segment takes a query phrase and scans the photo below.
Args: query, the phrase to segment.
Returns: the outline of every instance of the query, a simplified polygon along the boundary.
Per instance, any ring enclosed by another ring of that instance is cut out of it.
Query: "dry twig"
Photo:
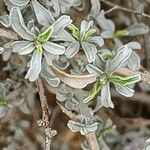
[[[37,84],[38,91],[40,98],[41,105],[42,109],[42,119],[38,120],[38,125],[44,129],[46,137],[45,142],[45,150],[49,150],[50,148],[51,141],[53,137],[57,134],[56,130],[51,130],[53,129],[49,128],[49,119],[50,113],[51,113],[49,108],[48,106],[47,99],[44,93],[44,89],[42,80],[39,77],[36,81],[36,86]]]
[[[101,2],[102,2],[109,6],[113,7],[112,10],[110,12],[110,9],[107,13],[111,12],[113,10],[115,10],[116,9],[125,11],[131,13],[138,15],[140,15],[144,17],[150,18],[150,15],[147,14],[143,12],[139,12],[135,10],[130,9],[122,6],[117,5],[107,0],[101,0]]]

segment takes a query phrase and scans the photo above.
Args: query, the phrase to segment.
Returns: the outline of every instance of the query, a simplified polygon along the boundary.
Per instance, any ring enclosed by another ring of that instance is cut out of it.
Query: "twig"
[[[51,130],[53,129],[49,128],[49,119],[50,113],[51,113],[49,108],[48,106],[47,99],[44,93],[44,89],[42,80],[39,77],[36,81],[36,86],[37,84],[38,91],[40,98],[41,105],[42,109],[42,119],[38,120],[38,122],[37,122],[40,127],[43,127],[46,135],[45,144],[45,150],[49,150],[50,148],[51,141],[53,137],[57,134],[56,130]]]
[[[42,109],[42,119],[44,122],[44,126],[42,127],[46,127],[44,128],[48,127],[49,123],[49,117],[51,112],[50,111],[48,106],[47,99],[44,93],[44,89],[42,80],[39,78],[36,80],[36,83],[38,90],[40,98],[41,105]]]
[[[97,142],[97,138],[96,137],[95,132],[91,132],[85,135],[85,136],[87,139],[91,148],[91,150],[99,150],[99,146]]]
[[[144,17],[150,18],[150,15],[147,14],[142,12],[137,12],[139,11],[134,10],[124,7],[117,5],[107,0],[101,0],[101,2],[105,3],[105,4],[110,6],[115,8],[112,10],[116,9],[123,10],[124,11],[138,15],[140,15]],[[107,11],[107,13],[108,13],[108,12]]]
[[[22,38],[17,34],[17,33],[10,29],[8,29],[4,27],[0,27],[0,37],[4,37],[12,40],[18,40]]]
[[[105,14],[107,14],[119,8],[117,7],[119,6],[115,6],[109,9],[110,10],[105,11]]]
[[[92,150],[99,150],[99,147],[95,133],[96,132],[91,132],[85,135],[86,139],[87,138],[89,145],[91,149]],[[78,120],[77,115],[66,109],[64,106],[57,102],[57,103],[60,107],[63,113],[64,113],[71,119],[75,121],[79,121],[79,118]]]

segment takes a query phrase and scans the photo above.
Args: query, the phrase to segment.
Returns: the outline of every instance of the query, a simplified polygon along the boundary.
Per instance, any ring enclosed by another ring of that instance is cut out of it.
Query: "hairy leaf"
[[[38,35],[37,40],[40,42],[47,42],[52,35],[53,31],[53,27],[51,26],[49,27],[43,32]]]
[[[135,75],[134,75],[123,77],[124,76],[120,77],[122,76],[113,75],[109,77],[110,81],[117,85],[124,86],[136,83],[141,80],[141,75],[137,74]]]

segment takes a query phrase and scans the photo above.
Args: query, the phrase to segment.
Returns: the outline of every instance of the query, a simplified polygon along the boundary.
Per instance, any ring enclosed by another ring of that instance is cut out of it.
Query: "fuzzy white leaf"
[[[5,15],[0,16],[0,22],[3,26],[8,27],[11,25],[9,14],[8,16],[7,14]]]
[[[111,38],[109,39],[113,38],[114,34],[112,31],[102,31],[100,35],[105,39],[108,39]]]
[[[110,87],[108,82],[107,84],[102,87],[101,92],[101,105],[107,108],[112,107],[110,108],[114,108],[114,105],[111,100]]]
[[[2,47],[0,47],[0,53],[1,55],[4,51],[4,48]]]
[[[95,36],[91,38],[90,38],[89,42],[92,43],[96,44],[100,47],[102,47],[104,45],[104,41],[102,37],[100,36]]]
[[[87,69],[89,73],[94,74],[98,77],[100,77],[100,76],[103,72],[103,71],[96,67],[91,64],[89,64],[86,66],[86,70]]]
[[[133,41],[135,42],[130,42],[126,45],[130,48],[133,49],[141,49],[141,44],[139,42]]]
[[[44,7],[36,0],[32,0],[32,2],[33,8],[39,24],[43,25],[44,26],[48,26],[55,22],[55,20],[49,11]]]
[[[116,56],[110,61],[106,67],[105,72],[109,73],[107,74],[112,74],[113,73],[118,69],[127,61],[130,56],[132,52],[132,50],[130,48],[129,49],[127,45],[123,46],[122,46]]]
[[[55,43],[51,42],[45,42],[47,43],[43,43],[43,47],[47,52],[58,55],[64,54],[65,50],[65,47]]]
[[[43,52],[45,58],[48,65],[52,66],[53,65],[52,61],[56,59],[56,61],[59,57],[59,55],[55,55],[46,51]]]
[[[64,15],[62,16],[55,21],[52,25],[54,30],[53,35],[54,36],[55,34],[55,37],[58,33],[59,35],[61,31],[66,27],[71,24],[72,20],[71,20],[70,16]]]
[[[35,46],[33,42],[27,41],[15,41],[17,42],[13,42],[12,45],[13,49],[11,50],[15,53],[17,52],[21,55],[25,55],[31,53],[35,48]]]
[[[30,81],[34,81],[38,78],[40,71],[41,73],[41,68],[42,54],[35,51],[32,56],[30,64],[30,67],[25,77],[25,79],[29,79]]]
[[[116,91],[122,95],[124,95],[126,97],[132,97],[134,94],[134,90],[130,88],[127,86],[123,86],[115,85],[115,87]]]
[[[138,24],[134,24],[130,26],[126,29],[129,33],[130,36],[133,36],[143,34],[147,34],[145,33],[149,32],[149,30],[148,26],[144,25],[146,24],[140,23],[136,23]]]
[[[82,42],[81,44],[84,51],[87,57],[89,63],[91,63],[95,60],[95,56],[97,52],[96,46],[93,44],[91,44],[87,42]]]
[[[13,7],[10,12],[10,17],[13,30],[19,34],[22,38],[30,41],[34,41],[34,40],[36,37],[33,33],[28,30],[25,24],[24,20],[20,11],[19,8],[15,7]]]
[[[80,46],[79,42],[75,41],[73,41],[67,48],[65,54],[67,58],[71,58],[78,53],[78,52],[80,48]]]
[[[136,71],[140,69],[140,57],[133,51],[127,62],[127,66],[132,70]]]
[[[93,25],[93,21],[90,21],[88,22],[84,20],[81,22],[80,31],[81,36],[82,35],[90,29]]]

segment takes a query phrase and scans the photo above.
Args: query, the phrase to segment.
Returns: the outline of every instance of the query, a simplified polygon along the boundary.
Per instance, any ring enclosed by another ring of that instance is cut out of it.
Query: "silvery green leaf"
[[[4,48],[2,47],[0,47],[0,53],[1,55],[4,51]]]
[[[90,31],[90,29],[93,25],[93,21],[90,21],[88,22],[84,20],[81,22],[80,31],[80,35],[82,35],[88,31],[89,29]]]
[[[130,36],[133,36],[147,33],[149,30],[148,26],[144,25],[146,24],[141,23],[137,23],[135,24],[134,24],[130,26],[126,29],[129,33]]]
[[[141,49],[141,44],[139,42],[133,41],[135,42],[130,42],[126,45],[130,48],[133,49]]]
[[[121,47],[123,44],[119,38],[115,37],[114,40],[116,47]]]
[[[69,120],[67,124],[67,125],[72,132],[77,132],[81,130],[82,126],[82,124],[78,122],[72,121],[74,120]]]
[[[11,8],[16,7],[14,6],[19,7],[19,9],[23,9],[29,2],[31,0],[4,0],[5,4],[10,12]]]
[[[108,74],[112,74],[113,73],[123,65],[121,64],[123,64],[127,61],[130,56],[132,52],[133,51],[129,48],[128,47],[126,44],[124,47],[123,45],[115,57],[110,61],[106,67],[106,70],[105,70]]]
[[[74,40],[76,40],[71,36],[72,35],[67,32],[68,31],[62,30],[59,34],[55,35],[52,35],[53,39],[53,41],[59,41],[72,42]]]
[[[55,22],[55,20],[49,11],[44,7],[36,0],[32,0],[32,2],[33,8],[39,24],[43,25],[44,26],[48,26]]]
[[[91,1],[91,5],[92,5],[89,16],[91,16],[95,18],[99,15],[101,7],[100,2],[99,0],[93,0],[95,1]]]
[[[92,28],[90,29],[82,35],[81,41],[88,41],[89,37],[90,39],[91,37],[95,32],[96,34],[96,29],[94,28]]]
[[[33,19],[30,19],[27,25],[27,27],[31,32],[37,36],[40,32],[38,28],[35,26],[34,21]]]
[[[60,81],[58,77],[56,77],[50,66],[49,67],[47,63],[46,65],[46,61],[44,61],[42,66],[42,70],[41,75],[46,81],[50,86],[57,87],[59,85]]]
[[[104,70],[106,65],[106,62],[104,60],[105,60],[105,56],[103,60],[103,55],[102,56],[99,52],[98,54],[97,52],[95,60],[93,64],[95,66],[101,70]]]
[[[68,28],[71,34],[75,39],[79,39],[80,37],[80,33],[79,28],[78,28],[74,25],[72,24],[68,26]]]
[[[19,108],[23,113],[28,114],[30,113],[30,111],[28,107],[26,102],[23,102],[19,107]]]
[[[53,77],[49,78],[50,77],[44,77],[46,81],[50,86],[54,87],[58,87],[60,83],[60,79],[56,77],[51,78]]]
[[[71,2],[72,6],[76,6],[74,7],[80,6],[82,1],[80,0],[71,0]]]
[[[25,79],[29,79],[30,81],[34,81],[38,78],[39,74],[41,71],[41,65],[42,57],[42,53],[40,53],[35,51],[32,56],[30,64],[30,67],[25,77]]]
[[[86,103],[87,103],[92,100],[94,99],[94,98],[98,93],[101,89],[103,85],[102,85],[100,81],[97,81],[92,88],[88,95],[84,98],[83,102]]]
[[[126,86],[132,84],[134,84],[140,81],[141,79],[141,75],[139,74],[134,74],[136,75],[124,76],[113,75],[109,77],[109,80],[115,84],[115,85]]]
[[[80,130],[81,135],[86,135],[88,132],[86,128],[87,127],[82,127]]]
[[[57,35],[58,34],[66,27],[71,24],[72,20],[71,20],[70,16],[64,15],[62,16],[55,21],[52,25],[54,29],[54,31],[53,35]]]
[[[124,30],[119,30],[114,33],[114,36],[118,38],[121,37],[130,35],[129,34],[129,33],[127,29],[122,29]]]
[[[5,62],[9,60],[12,55],[12,49],[10,48],[6,48],[3,53],[2,56],[3,61],[5,61]]]
[[[76,111],[77,110],[77,106],[79,103],[78,104],[74,103],[72,103],[74,102],[70,100],[75,98],[74,97],[72,98],[71,99],[66,101],[65,103],[65,107],[69,110],[73,110]]]
[[[40,32],[37,38],[37,40],[40,42],[47,42],[52,35],[53,31],[53,27],[51,26],[49,27],[41,33]]]
[[[87,133],[92,132],[93,132],[97,130],[98,126],[99,123],[97,122],[94,123],[89,125],[86,125],[86,130],[89,132]]]
[[[136,54],[137,53],[133,51],[127,62],[127,65],[130,69],[135,71],[140,69],[140,57]]]
[[[111,100],[110,87],[108,82],[105,86],[104,84],[101,90],[101,105],[107,108],[112,107],[110,108],[114,108],[114,105]]]
[[[0,118],[3,118],[5,115],[8,109],[8,108],[4,106],[0,106]]]
[[[3,83],[0,83],[0,98],[5,98],[6,96],[6,89]]]
[[[95,56],[97,52],[96,46],[93,44],[91,44],[87,42],[82,42],[81,44],[84,51],[87,57],[89,63],[93,62],[95,60]]]
[[[60,93],[59,92],[56,94],[56,98],[59,102],[63,102],[67,100],[68,98],[68,96]]]
[[[51,62],[56,59],[56,61],[59,57],[59,55],[55,55],[46,51],[43,52],[45,58],[48,65],[52,66],[53,63]]]
[[[104,73],[104,72],[95,66],[91,64],[88,64],[86,67],[86,68],[88,71],[88,72],[92,74],[92,73],[96,75],[98,77],[100,77],[101,74]]]
[[[24,20],[20,11],[19,8],[15,7],[13,7],[10,12],[11,25],[12,25],[13,30],[19,34],[22,38],[30,41],[34,41],[34,40],[36,37],[33,33],[28,30],[25,24]]]
[[[94,111],[94,113],[98,111],[102,106],[101,101],[101,97],[99,96],[97,96],[97,102],[95,107],[93,111]]]
[[[109,39],[113,38],[114,34],[114,33],[108,30],[109,31],[105,30],[107,31],[102,31],[100,35],[105,39],[108,39],[111,38]]]
[[[122,95],[126,96],[127,97],[132,97],[133,96],[135,91],[127,86],[123,86],[115,85],[115,87],[116,91]]]
[[[100,47],[102,47],[104,45],[104,41],[102,37],[100,36],[95,36],[91,38],[90,37],[89,42],[92,43],[96,44]]]
[[[96,19],[96,20],[98,23],[98,24],[102,29],[102,30],[106,31],[110,31],[110,32],[114,33],[115,29],[115,25],[112,20],[108,19],[106,19],[104,15],[105,15],[105,12],[103,11],[101,11],[99,15]]]
[[[25,55],[31,53],[35,48],[35,46],[33,42],[27,41],[15,41],[17,42],[13,42],[12,45],[13,49],[11,50],[16,53],[16,52],[21,55]]]
[[[10,19],[9,15],[5,14],[5,15],[0,16],[0,22],[3,26],[8,27],[11,25]]]
[[[59,59],[53,61],[53,62],[55,65],[56,66],[60,69],[63,70],[67,69],[67,68],[70,64],[70,62],[66,57],[65,55],[61,55],[60,57],[59,55]]]
[[[52,12],[51,9],[49,10],[54,17],[58,17],[60,14],[61,9],[60,11],[60,9],[59,0],[51,0],[50,3],[51,4],[47,6],[50,7],[54,10]]]
[[[79,42],[75,41],[73,41],[67,48],[65,54],[67,58],[71,58],[78,53],[78,52],[80,48],[80,46]]]
[[[58,55],[64,54],[65,50],[65,47],[55,43],[51,42],[47,41],[49,42],[43,43],[43,47],[47,52]]]
[[[23,6],[28,4],[30,0],[9,0],[13,5],[18,6]]]

